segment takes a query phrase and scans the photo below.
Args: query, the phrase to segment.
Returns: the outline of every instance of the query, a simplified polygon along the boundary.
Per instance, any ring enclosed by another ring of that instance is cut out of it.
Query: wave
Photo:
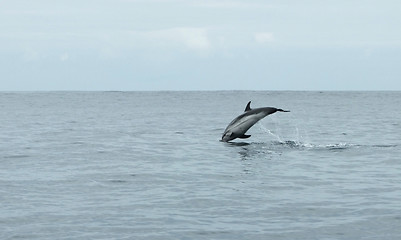
[[[279,134],[273,132],[262,124],[259,124],[260,129],[275,139],[272,143],[273,146],[278,146],[292,149],[309,150],[330,150],[335,151],[351,149],[362,148],[395,148],[400,145],[394,144],[359,144],[343,142],[334,143],[320,144],[309,143],[304,141],[305,140],[300,133],[297,127],[295,129],[295,138],[298,140],[283,140],[283,136]]]
[[[399,146],[396,144],[375,144],[371,145],[367,144],[366,145],[358,144],[347,143],[343,142],[330,144],[321,144],[305,143],[297,141],[288,140],[286,141],[274,141],[274,144],[287,146],[293,148],[317,149],[331,149],[336,150],[340,149],[361,148],[394,148]]]
[[[399,146],[395,144],[377,144],[367,145],[348,143],[344,142],[324,144],[319,144],[309,143],[291,140],[286,140],[284,141],[258,142],[233,142],[227,143],[231,146],[236,147],[252,146],[257,147],[259,146],[273,150],[293,149],[294,150],[319,150],[340,151],[353,149],[376,148],[395,148]]]
[[[313,150],[325,149],[332,150],[343,150],[352,148],[357,146],[357,145],[346,143],[341,143],[327,144],[325,145],[321,144],[305,143],[297,141],[289,140],[285,141],[274,141],[273,144],[277,146],[282,146],[294,149]]]

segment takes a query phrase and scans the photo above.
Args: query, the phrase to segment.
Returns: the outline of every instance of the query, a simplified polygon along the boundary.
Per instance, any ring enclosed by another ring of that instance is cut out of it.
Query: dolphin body
[[[243,139],[248,138],[252,135],[245,135],[246,132],[256,123],[260,120],[267,116],[276,112],[290,112],[288,111],[271,107],[267,107],[252,109],[250,107],[251,101],[249,101],[245,109],[244,113],[235,118],[227,127],[223,133],[221,141],[223,142],[227,142],[237,138],[241,138]]]

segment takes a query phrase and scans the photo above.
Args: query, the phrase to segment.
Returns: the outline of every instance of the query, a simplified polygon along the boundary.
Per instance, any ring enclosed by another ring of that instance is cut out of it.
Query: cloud
[[[42,58],[42,54],[38,51],[30,48],[28,48],[24,50],[22,58],[23,58],[23,60],[27,62],[36,61]]]
[[[211,43],[208,37],[207,29],[203,28],[169,28],[171,29],[166,29],[153,31],[149,31],[142,34],[144,36],[155,43],[161,45],[182,45],[190,49],[197,50],[207,50],[211,47]]]
[[[269,32],[257,32],[259,33],[255,33],[254,36],[255,41],[260,44],[264,44],[269,43],[274,41],[274,37],[273,33]]]
[[[70,56],[69,57],[69,53],[65,52],[67,53],[63,53],[60,57],[60,61],[62,61],[63,62],[68,60]]]
[[[254,2],[248,1],[228,0],[218,0],[220,1],[212,0],[205,0],[201,1],[194,1],[194,6],[213,8],[263,8],[267,7],[269,8],[273,6],[262,1],[252,1]]]

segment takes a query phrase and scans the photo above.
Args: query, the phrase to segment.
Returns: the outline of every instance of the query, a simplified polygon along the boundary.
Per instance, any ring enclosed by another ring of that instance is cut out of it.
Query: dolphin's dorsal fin
[[[246,106],[245,111],[246,112],[252,110],[250,107],[251,102],[250,100]]]

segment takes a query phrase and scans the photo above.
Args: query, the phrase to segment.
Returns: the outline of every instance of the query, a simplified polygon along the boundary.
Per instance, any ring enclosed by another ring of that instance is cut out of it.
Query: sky
[[[336,91],[351,90],[401,90],[401,1],[396,0],[254,0],[9,0],[1,0],[0,5],[0,91],[41,91],[64,90],[92,91],[205,90],[332,90]]]

